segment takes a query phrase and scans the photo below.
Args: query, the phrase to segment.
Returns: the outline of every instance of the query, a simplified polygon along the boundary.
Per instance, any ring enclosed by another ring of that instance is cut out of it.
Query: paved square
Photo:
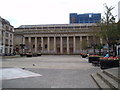
[[[86,58],[82,58],[78,55],[43,55],[39,57],[26,58],[28,57],[16,58],[12,58],[7,59],[7,58],[2,60],[2,64],[3,68],[18,68],[21,70],[20,68],[25,68],[23,69],[33,73],[37,74],[38,76],[20,78],[12,79],[6,79],[2,80],[2,88],[98,88],[94,81],[93,80],[90,75],[93,73],[95,73],[100,71],[102,70],[98,67],[94,67],[91,63],[88,63],[88,61]],[[39,78],[39,75],[43,75],[41,76]]]
[[[13,79],[22,78],[33,77],[38,76],[42,76],[42,75],[28,71],[29,70],[25,70],[18,68],[3,68],[5,69],[0,69],[0,80]]]

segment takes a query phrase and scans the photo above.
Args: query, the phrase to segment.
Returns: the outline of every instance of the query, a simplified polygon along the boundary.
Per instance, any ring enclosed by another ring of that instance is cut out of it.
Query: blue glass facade
[[[70,23],[95,23],[100,21],[101,19],[101,13],[92,13],[80,14],[74,13],[70,13]]]

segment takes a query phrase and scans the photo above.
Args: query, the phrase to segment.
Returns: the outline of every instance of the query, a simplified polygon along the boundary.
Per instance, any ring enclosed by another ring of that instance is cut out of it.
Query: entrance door
[[[57,54],[60,54],[60,48],[61,47],[57,48]]]
[[[73,55],[73,48],[71,48],[69,50],[71,55],[72,53]]]
[[[63,54],[67,54],[67,48],[63,48]]]

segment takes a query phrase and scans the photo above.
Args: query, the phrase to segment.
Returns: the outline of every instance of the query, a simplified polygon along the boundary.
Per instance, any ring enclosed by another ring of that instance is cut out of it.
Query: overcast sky
[[[0,0],[0,15],[1,17],[6,19],[15,27],[17,27],[21,25],[44,24],[69,24],[69,13],[76,13],[80,14],[87,13],[102,13],[102,17],[105,10],[104,6],[103,5],[105,2],[109,7],[112,6],[116,8],[114,9],[113,10],[113,15],[117,15],[118,15],[118,7],[118,3],[120,0]],[[116,18],[117,21],[118,17],[118,16]]]

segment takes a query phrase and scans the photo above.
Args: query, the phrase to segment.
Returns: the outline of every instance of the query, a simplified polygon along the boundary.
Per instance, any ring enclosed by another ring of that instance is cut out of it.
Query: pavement
[[[98,67],[94,67],[91,63],[88,63],[88,59],[84,58],[82,58],[78,55],[43,55],[39,57],[26,58],[28,57],[17,58],[13,58],[7,59],[9,58],[4,58],[2,61],[2,67],[1,67],[3,70],[7,68],[7,69],[12,68],[16,69],[17,68],[22,69],[26,71],[34,73],[39,74],[38,76],[28,77],[23,77],[21,76],[18,78],[3,79],[2,82],[2,88],[98,88],[96,84],[92,79],[90,75],[93,73],[95,73],[100,71],[102,70]],[[9,73],[11,72],[10,70]],[[7,72],[6,74],[8,75]],[[17,73],[16,74],[17,76]],[[40,75],[42,76],[39,76]]]

